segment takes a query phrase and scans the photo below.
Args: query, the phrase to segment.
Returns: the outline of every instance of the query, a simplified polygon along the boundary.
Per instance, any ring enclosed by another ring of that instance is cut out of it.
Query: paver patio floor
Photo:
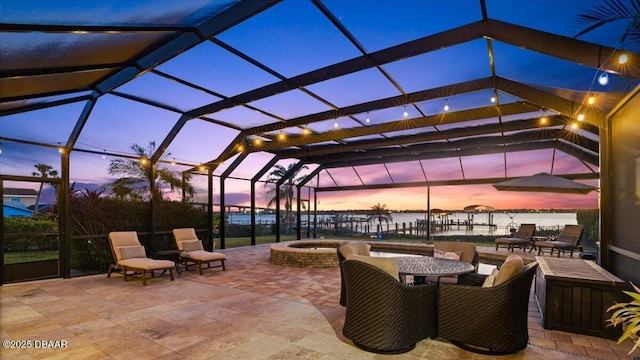
[[[342,336],[345,309],[339,305],[340,279],[338,268],[319,269],[284,267],[269,263],[269,245],[222,250],[227,256],[227,272],[217,269],[205,270],[201,277],[195,268],[171,281],[167,275],[150,279],[144,288],[138,278],[125,283],[118,273],[109,278],[104,275],[9,284],[0,287],[0,334],[2,339],[31,341],[32,347],[28,349],[0,349],[2,359],[329,359],[373,359],[391,357],[362,351]],[[619,345],[610,340],[565,332],[544,330],[533,296],[530,301],[529,320],[530,344],[522,353],[499,357],[505,359],[629,359],[630,343]],[[464,351],[441,339],[420,341],[413,351],[392,357],[401,359],[484,359],[489,357]],[[64,348],[34,348],[39,340],[67,342]]]

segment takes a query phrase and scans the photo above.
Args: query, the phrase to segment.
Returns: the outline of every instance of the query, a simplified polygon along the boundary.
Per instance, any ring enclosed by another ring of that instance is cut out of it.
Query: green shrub
[[[7,236],[3,239],[4,249],[5,252],[21,252],[32,251],[57,250],[59,241],[58,236],[54,235],[44,236],[43,233],[54,234],[58,233],[58,226],[56,221],[42,218],[20,217],[4,217],[4,231]],[[24,234],[15,236],[10,234]]]
[[[583,236],[581,240],[581,244],[585,250],[596,250],[596,243],[599,239],[599,218],[600,214],[599,209],[587,209],[583,210],[577,210],[577,220],[578,224],[584,225],[584,231]]]

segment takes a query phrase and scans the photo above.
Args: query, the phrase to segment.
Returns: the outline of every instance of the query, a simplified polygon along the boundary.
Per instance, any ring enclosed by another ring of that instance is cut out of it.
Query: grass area
[[[237,247],[250,246],[251,242],[251,237],[239,237],[233,238],[227,237],[225,240],[225,248],[233,248]],[[256,236],[256,244],[276,243],[276,235],[265,235],[263,236]],[[281,234],[280,241],[288,241],[296,239],[296,234],[295,233],[291,234]],[[220,244],[220,239],[216,239],[216,248],[219,248]]]
[[[49,251],[40,251],[18,252],[10,252],[4,254],[4,263],[7,264],[19,263],[37,261],[57,259],[58,257],[58,251],[51,250]]]

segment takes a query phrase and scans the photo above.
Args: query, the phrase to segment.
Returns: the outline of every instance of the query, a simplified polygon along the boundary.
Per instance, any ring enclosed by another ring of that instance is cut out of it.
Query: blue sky
[[[360,56],[360,51],[343,36],[311,2],[286,0],[203,43],[159,65],[156,70],[228,97],[279,81],[278,76],[291,77],[328,65]],[[314,113],[401,94],[379,69],[372,68],[307,86],[307,92],[293,90],[207,115],[213,122],[197,119],[189,120],[170,146],[163,159],[196,165],[215,159],[242,129]],[[129,155],[131,144],[147,145],[151,141],[161,143],[181,114],[131,100],[126,96],[136,96],[185,111],[220,101],[220,97],[179,84],[152,72],[147,72],[115,89],[117,94],[100,96],[76,144],[75,148]],[[368,53],[481,20],[479,1],[350,1],[329,0],[321,2],[351,33]],[[157,24],[186,24],[200,21],[201,15],[221,3],[205,1],[120,1],[88,2],[68,1],[57,7],[46,1],[7,1],[0,3],[0,13],[4,22],[107,25],[135,24],[145,20]],[[486,39],[473,41],[386,64],[381,67],[407,93],[491,76]],[[593,83],[597,70],[493,41],[497,76],[529,84],[584,91],[606,91],[625,82],[614,75],[608,89]],[[549,150],[461,158],[457,161],[431,160],[421,162],[430,180],[461,178],[461,163],[467,177],[491,177],[504,171],[505,160],[510,176],[524,176],[543,171],[566,174],[599,171],[566,154]],[[601,1],[523,1],[487,0],[488,17],[570,37],[585,26],[576,22],[576,16]],[[598,196],[595,192],[587,196],[551,196],[536,194],[498,193],[490,185],[432,189],[432,207],[457,208],[473,203],[487,203],[498,208],[517,207],[598,207]],[[0,118],[0,136],[55,145],[65,144],[84,106],[84,101]],[[81,49],[87,58],[117,51],[109,48],[127,34],[103,34],[83,38],[69,34],[3,34],[0,40],[0,50],[25,51],[33,56],[44,48],[50,48],[51,52],[31,60],[36,67],[60,60],[65,53]],[[322,193],[321,206],[331,208],[367,208],[380,201],[395,209],[425,207],[424,189],[380,190],[359,193]],[[31,175],[34,163],[43,162],[58,168],[59,158],[55,150],[4,141],[0,158],[0,174]],[[335,170],[320,176],[319,183],[350,184],[363,177],[372,183],[384,181],[387,171],[398,181],[418,181],[425,178],[414,163],[388,164],[384,172],[379,166]],[[71,180],[86,183],[102,183],[111,179],[106,170],[111,157],[77,152],[71,155]],[[427,115],[440,113],[445,101],[454,110],[485,106],[491,90],[427,101],[416,105]],[[624,24],[613,24],[583,36],[583,40],[620,48],[618,35]],[[261,152],[250,155],[231,176],[248,178],[271,158],[269,154]],[[373,124],[397,120],[405,107],[397,107],[354,116],[363,123],[368,116]],[[248,203],[248,183],[234,180],[228,184],[228,200]],[[353,119],[340,118],[308,125],[315,132],[331,131],[336,120],[344,128],[359,126]],[[227,44],[270,69],[270,73],[224,49]],[[500,92],[500,103],[510,103],[520,99]],[[201,189],[207,185],[203,177],[196,177],[196,186]],[[421,116],[415,107],[409,106],[409,117]],[[213,172],[220,175],[227,167],[232,158]],[[300,133],[300,128],[285,128],[287,134]],[[286,158],[278,163],[285,166],[294,161]],[[49,100],[79,95],[52,96]],[[186,166],[174,166],[175,171],[186,170]],[[540,116],[540,112],[532,110],[531,117]],[[326,101],[311,97],[309,91]],[[258,202],[266,203],[265,193]]]

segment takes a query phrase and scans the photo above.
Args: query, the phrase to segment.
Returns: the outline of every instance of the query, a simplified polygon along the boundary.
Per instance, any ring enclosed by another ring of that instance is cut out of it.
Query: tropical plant
[[[181,177],[177,173],[164,168],[156,168],[148,162],[156,150],[156,145],[155,141],[151,141],[146,148],[134,143],[130,147],[141,160],[123,159],[116,159],[111,161],[108,168],[108,173],[113,176],[123,176],[106,185],[112,189],[115,198],[123,199],[140,200],[147,196],[155,200],[162,200],[162,190],[168,187],[172,192],[181,189],[183,185]],[[193,187],[189,182],[191,177],[187,174],[185,177],[185,182],[184,186],[186,198],[192,198],[194,191]]]
[[[630,339],[634,341],[634,345],[628,354],[630,354],[636,349],[640,348],[640,288],[631,283],[634,291],[622,291],[633,299],[629,302],[625,303],[618,303],[608,308],[607,311],[614,311],[610,319],[606,320],[610,325],[615,326],[622,324],[623,328],[623,334],[618,338],[618,343],[620,343],[627,339]]]
[[[390,209],[388,209],[386,204],[377,203],[377,204],[371,207],[370,214],[367,215],[367,221],[378,221],[380,230],[382,227],[382,222],[388,223],[393,220]]]
[[[613,22],[622,21],[628,21],[629,23],[625,31],[620,37],[620,40],[623,45],[626,41],[640,45],[640,0],[629,0],[628,4],[621,0],[604,0],[602,4],[596,6],[582,14],[578,15],[577,21],[581,23],[591,24],[574,37],[578,37],[594,30],[602,26]]]
[[[285,220],[287,224],[291,224],[293,221],[293,213],[292,215],[293,204],[296,199],[296,193],[294,190],[296,186],[296,183],[300,182],[304,177],[298,175],[300,171],[307,169],[306,165],[291,173],[291,174],[283,183],[280,188],[279,197],[280,203],[284,202],[285,210]],[[269,173],[264,186],[267,187],[271,184],[278,182],[291,171],[295,165],[295,163],[291,163],[287,168],[278,164],[275,165],[273,170]],[[267,207],[269,207],[275,203],[277,199],[275,188],[272,188],[267,191],[267,196],[271,197],[268,202]],[[303,203],[302,205],[303,209],[305,206]],[[289,227],[287,227],[287,231],[289,231]]]
[[[42,193],[44,184],[46,183],[50,185],[54,188],[57,198],[57,188],[55,183],[48,182],[44,179],[53,178],[57,178],[58,174],[57,170],[54,170],[52,166],[42,163],[38,163],[33,166],[39,171],[35,172],[32,172],[32,176],[38,177],[42,177],[43,179],[40,183],[39,189],[37,194],[34,211],[33,212],[35,216],[38,213],[41,195]]]

